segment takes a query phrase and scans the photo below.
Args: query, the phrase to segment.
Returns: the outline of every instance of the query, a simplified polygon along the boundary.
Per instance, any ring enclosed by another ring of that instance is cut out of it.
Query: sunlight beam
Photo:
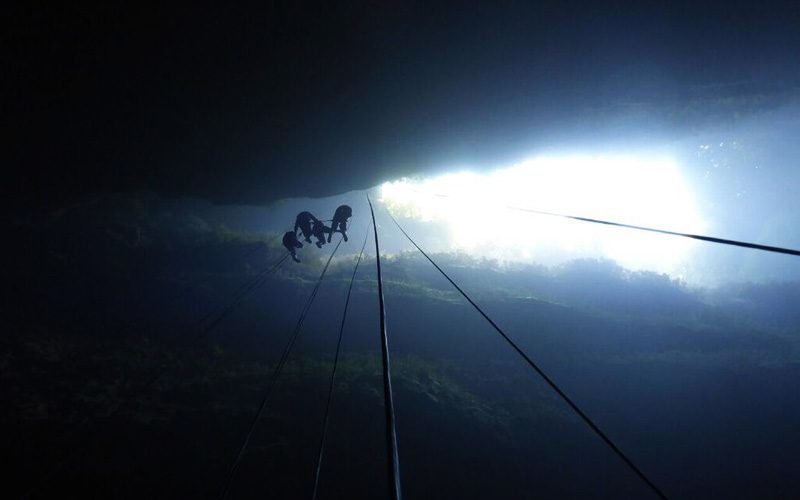
[[[676,165],[668,160],[644,160],[628,157],[565,157],[536,159],[485,174],[463,172],[416,180],[408,178],[382,185],[382,198],[399,215],[442,224],[447,230],[449,249],[466,251],[511,260],[531,260],[548,261],[584,257],[604,257],[613,259],[633,269],[674,270],[694,242],[679,238],[612,227],[593,227],[584,223],[501,208],[506,206],[586,217],[680,232],[701,233],[704,225],[698,216],[691,194]]]

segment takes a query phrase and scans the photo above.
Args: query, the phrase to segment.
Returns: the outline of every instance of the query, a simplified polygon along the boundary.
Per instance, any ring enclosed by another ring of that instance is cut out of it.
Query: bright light
[[[545,263],[579,257],[608,257],[631,269],[645,268],[673,272],[693,240],[589,223],[507,209],[500,206],[510,206],[591,218],[681,232],[702,233],[703,226],[695,210],[692,198],[675,165],[669,161],[649,161],[620,157],[572,157],[534,160],[486,174],[456,173],[418,181],[404,179],[382,185],[382,197],[395,213],[444,224],[450,249],[460,249],[505,259],[522,260],[532,259]]]

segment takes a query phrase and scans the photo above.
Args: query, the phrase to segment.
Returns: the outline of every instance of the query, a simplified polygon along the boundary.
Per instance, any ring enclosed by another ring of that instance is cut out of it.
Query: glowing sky
[[[382,198],[395,213],[440,225],[442,249],[460,250],[505,260],[531,260],[547,263],[554,263],[578,256],[610,258],[631,269],[650,269],[679,275],[681,264],[695,243],[690,240],[586,223],[505,208],[514,207],[586,217],[680,232],[703,233],[705,226],[698,213],[691,193],[676,164],[668,159],[641,159],[629,157],[577,157],[539,158],[485,174],[463,172],[422,179],[406,179],[382,184]]]

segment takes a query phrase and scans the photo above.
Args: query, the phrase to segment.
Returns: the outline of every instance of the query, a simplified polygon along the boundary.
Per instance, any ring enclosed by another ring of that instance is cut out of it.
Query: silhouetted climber
[[[303,244],[298,240],[295,231],[289,231],[284,234],[283,240],[283,244],[287,249],[295,262],[300,262],[300,260],[297,256],[296,251],[297,248],[302,248]]]
[[[342,233],[344,241],[347,242],[348,240],[346,233],[346,220],[352,216],[352,210],[350,206],[346,205],[341,205],[336,209],[331,226],[331,231],[328,235],[328,242],[332,241],[331,240],[332,233],[337,231]]]
[[[312,233],[317,239],[316,246],[320,249],[325,242],[325,234],[331,235],[332,229],[324,224],[322,221],[317,220],[313,222]]]
[[[307,243],[311,243],[311,237],[313,233],[312,231],[311,222],[316,222],[319,220],[308,211],[303,211],[297,215],[296,221],[294,229],[296,235],[298,228],[301,229],[303,235]]]

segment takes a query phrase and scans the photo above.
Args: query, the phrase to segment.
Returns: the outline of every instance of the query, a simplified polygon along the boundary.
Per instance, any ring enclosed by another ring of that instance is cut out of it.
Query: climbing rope
[[[524,208],[509,205],[493,204],[495,206],[506,209],[564,218],[586,222],[645,231],[688,238],[697,240],[753,249],[796,256],[800,256],[800,250],[791,249],[740,241],[694,234],[677,232],[640,226],[639,226],[570,215]],[[427,193],[412,189],[411,191],[427,195],[451,199],[457,198],[449,195],[434,193]]]
[[[251,294],[254,290],[265,282],[267,278],[273,274],[287,258],[289,254],[284,254],[270,266],[266,267],[260,272],[235,291],[227,306],[225,306],[215,320],[194,337],[186,340],[177,347],[176,353],[166,367],[146,381],[138,390],[132,391],[111,409],[109,413],[102,418],[109,420],[120,414],[122,410],[142,396],[171,370],[190,345],[198,343]],[[25,499],[30,498],[56,474],[65,464],[69,462],[97,438],[101,430],[101,426],[95,426],[95,431],[79,443],[75,445],[46,473],[30,488],[22,498]],[[87,418],[80,422],[82,426],[87,425],[92,418]],[[202,323],[205,318],[196,322]]]
[[[327,434],[332,396],[336,377],[339,355],[348,308],[355,276],[365,248],[369,233],[369,226],[367,226],[364,241],[353,271],[349,285],[342,318],[339,335],[335,352],[332,371],[329,386],[322,433],[320,441],[313,494],[312,499],[316,499],[317,494],[326,438]]]
[[[391,383],[391,374],[387,332],[386,327],[385,307],[382,282],[380,255],[378,236],[373,207],[368,194],[367,199],[370,207],[375,241],[377,273],[378,293],[380,317],[382,354],[383,366],[384,401],[386,425],[386,441],[388,457],[387,464],[391,498],[397,500],[401,499],[401,491],[394,408],[393,395]]]
[[[400,230],[409,240],[429,261],[456,289],[487,321],[502,337],[576,413],[629,467],[638,476],[644,481],[656,495],[663,499],[667,498],[661,491],[634,463],[631,459],[627,457],[613,441],[604,433],[600,429],[539,367],[517,345],[446,273],[442,268],[438,266],[428,254],[423,251],[420,247],[404,230],[387,209],[387,214]]]
[[[221,270],[203,276],[189,284],[184,288],[163,301],[159,302],[158,307],[162,308],[179,300],[195,289],[214,278],[222,274]],[[260,250],[268,249],[270,245],[258,244],[253,248],[248,250],[235,259],[232,263],[236,264],[251,256]],[[146,316],[149,315],[145,311],[129,321],[118,330],[123,332],[131,327]],[[142,298],[138,302],[132,309],[137,309],[139,304],[146,299]]]
[[[332,259],[341,245],[342,239],[340,239],[330,256],[301,312],[301,314],[277,365],[270,379],[259,407],[252,421],[248,431],[241,445],[238,453],[230,469],[223,489],[219,498],[226,498],[228,494],[238,467],[242,459],[257,424],[260,419],[267,404],[271,396],[275,383],[283,368],[297,338],[303,323],[309,311],[320,288],[325,275]]]

